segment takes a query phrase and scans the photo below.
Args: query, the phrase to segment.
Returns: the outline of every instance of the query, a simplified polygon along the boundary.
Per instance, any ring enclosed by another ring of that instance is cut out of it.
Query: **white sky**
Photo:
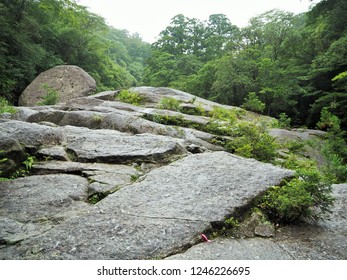
[[[125,29],[132,33],[138,32],[143,40],[147,42],[152,43],[156,40],[160,32],[164,30],[170,24],[171,20],[175,15],[182,14],[187,17],[192,18],[197,18],[201,20],[207,20],[210,14],[223,14],[227,16],[232,24],[242,27],[247,25],[249,19],[270,10],[275,9],[292,12],[296,14],[308,11],[311,4],[314,3],[307,0],[77,0],[78,4],[89,7],[90,11],[99,15],[106,19],[108,24],[118,29]]]

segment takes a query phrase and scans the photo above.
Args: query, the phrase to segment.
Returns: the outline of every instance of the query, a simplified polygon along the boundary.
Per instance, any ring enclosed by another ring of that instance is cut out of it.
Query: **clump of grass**
[[[180,105],[182,102],[172,97],[163,97],[160,101],[158,105],[159,110],[160,109],[163,109],[175,111],[180,111]]]
[[[116,98],[122,102],[131,104],[137,106],[138,106],[143,102],[143,98],[139,93],[135,92],[131,92],[127,90],[121,90],[116,97]]]
[[[100,124],[103,120],[104,118],[105,117],[98,114],[94,114],[92,118],[93,122],[97,124]]]

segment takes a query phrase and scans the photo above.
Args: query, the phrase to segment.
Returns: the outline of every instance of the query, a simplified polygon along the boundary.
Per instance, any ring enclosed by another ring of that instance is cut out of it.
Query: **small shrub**
[[[258,126],[255,124],[247,122],[240,122],[234,126],[235,127],[231,130],[231,134],[234,138],[231,140],[227,141],[226,146],[227,150],[238,155],[249,158],[252,157],[261,161],[270,162],[276,158],[277,154],[277,143],[275,142],[275,138],[269,135],[264,127]]]
[[[329,111],[327,107],[324,107],[321,112],[320,121],[316,124],[317,128],[323,130],[335,129],[340,127],[340,121],[338,117],[334,115],[330,112]]]
[[[292,126],[290,126],[291,122],[291,118],[288,117],[286,113],[280,113],[279,117],[278,124],[280,128],[288,129]]]
[[[13,114],[16,113],[16,110],[13,106],[9,105],[8,101],[5,98],[1,97],[0,98],[0,114],[7,113]]]
[[[48,105],[54,105],[58,103],[60,98],[59,93],[53,88],[47,84],[46,83],[41,85],[42,89],[46,91],[46,95],[43,96],[43,101],[39,102],[38,105],[43,105],[41,106]]]
[[[297,170],[297,177],[288,181],[282,186],[276,186],[271,188],[263,197],[260,206],[272,219],[279,223],[290,223],[296,221],[301,218],[311,219],[309,220],[317,221],[325,218],[330,212],[329,208],[332,206],[334,199],[332,195],[331,183],[319,173],[317,169],[312,168],[310,169],[301,169]]]
[[[323,129],[327,130],[325,137],[324,145],[322,151],[327,161],[327,165],[325,167],[325,171],[336,182],[342,182],[342,183],[347,181],[347,144],[345,138],[346,132],[341,129],[340,124],[340,119],[336,116],[329,112],[327,108],[323,108],[321,113],[321,117],[319,122],[317,123],[317,127]]]
[[[250,92],[246,98],[245,97],[244,102],[242,106],[241,107],[247,110],[254,112],[261,113],[264,111],[265,107],[265,103],[261,102],[257,96],[255,92]]]
[[[160,101],[158,105],[159,110],[160,109],[163,109],[175,111],[180,111],[180,107],[181,101],[178,100],[172,97],[163,97]]]
[[[139,93],[135,92],[130,92],[127,90],[121,90],[116,97],[117,98],[121,101],[125,103],[128,103],[136,106],[140,105],[143,101],[143,99],[141,95]]]

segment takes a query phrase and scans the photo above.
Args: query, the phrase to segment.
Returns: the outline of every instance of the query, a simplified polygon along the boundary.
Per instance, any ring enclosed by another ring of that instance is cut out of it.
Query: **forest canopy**
[[[174,87],[217,102],[241,107],[250,95],[257,101],[264,103],[263,113],[277,118],[284,113],[292,120],[294,125],[306,125],[314,128],[324,107],[341,119],[343,128],[346,128],[347,122],[346,110],[347,106],[347,17],[347,0],[322,0],[307,13],[297,15],[279,10],[272,10],[251,19],[247,27],[239,28],[222,14],[211,15],[207,21],[202,21],[182,15],[175,16],[168,27],[160,33],[160,37],[152,46],[152,53],[145,70],[144,82],[149,85]]]
[[[232,20],[221,14],[214,14],[204,21],[179,14],[172,18],[171,23],[159,35],[158,40],[151,45],[143,41],[138,34],[131,34],[127,31],[108,26],[103,18],[89,11],[72,0],[0,0],[0,95],[15,105],[24,88],[41,72],[59,64],[71,64],[80,66],[96,79],[99,90],[116,89],[139,85],[171,87],[189,92],[198,96],[226,104],[239,106],[275,117],[286,116],[292,120],[292,125],[314,127],[319,120],[323,108],[341,119],[341,128],[347,129],[347,94],[347,0],[322,0],[313,6],[309,12],[297,15],[285,11],[273,10],[252,18],[246,27],[240,28],[232,24]]]

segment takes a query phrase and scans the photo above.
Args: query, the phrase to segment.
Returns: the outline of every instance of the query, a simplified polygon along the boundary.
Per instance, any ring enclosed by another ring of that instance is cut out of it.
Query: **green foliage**
[[[43,97],[43,101],[38,103],[40,105],[54,105],[58,103],[60,98],[59,93],[53,88],[47,84],[46,83],[41,85],[42,89],[46,91],[46,93]]]
[[[318,128],[327,130],[325,137],[325,142],[323,148],[323,153],[326,158],[328,163],[326,167],[326,173],[330,175],[336,182],[347,182],[347,144],[345,139],[346,131],[341,130],[340,121],[338,117],[333,115],[326,107],[322,109],[320,121],[316,124]]]
[[[257,96],[255,92],[250,92],[246,98],[243,100],[245,101],[241,107],[247,110],[259,113],[261,113],[264,111],[265,107],[265,103],[261,102]]]
[[[36,157],[28,154],[27,153],[27,157],[13,174],[10,175],[9,178],[1,178],[7,180],[12,179],[16,179],[16,178],[25,176],[29,174],[30,172],[32,167],[36,160]],[[0,174],[1,176],[1,171]]]
[[[338,130],[340,127],[340,122],[337,116],[333,115],[329,110],[327,107],[324,107],[321,112],[321,115],[320,120],[317,124],[317,128],[321,129],[322,130]]]
[[[288,114],[284,113],[280,113],[279,117],[278,122],[279,127],[285,129],[290,129],[291,125],[291,118],[286,115]]]
[[[234,227],[239,227],[240,225],[239,221],[233,217],[231,217],[229,218],[224,221],[225,225],[227,225],[229,227],[236,228]]]
[[[175,98],[171,97],[163,97],[160,101],[157,108],[164,109],[175,111],[180,111],[180,105],[182,102]]]
[[[257,159],[261,161],[270,162],[274,160],[277,155],[277,144],[274,137],[270,136],[267,132],[265,127],[257,125],[252,123],[246,122],[238,122],[232,129],[232,133],[233,139],[226,142],[225,146],[227,150],[238,155],[245,157],[251,157]]]
[[[217,106],[214,106],[212,111],[210,113],[210,117],[214,119],[222,121],[226,121],[228,124],[232,124],[236,122],[237,118],[237,115],[235,111],[221,107]]]
[[[315,168],[309,169],[297,169],[297,177],[294,178],[285,182],[283,186],[276,186],[271,188],[263,197],[260,206],[274,221],[281,223],[290,223],[302,218],[310,219],[316,221],[323,219],[330,213],[329,209],[332,205],[334,200],[331,193],[331,182],[327,181]]]
[[[131,92],[127,90],[122,90],[117,94],[116,98],[121,101],[127,103],[138,106],[139,105],[143,102],[143,98],[139,93],[135,92]]]
[[[8,113],[12,114],[16,113],[16,109],[12,106],[10,106],[8,102],[5,98],[1,97],[0,98],[0,114],[4,113]]]
[[[146,69],[146,83],[155,86],[171,86],[220,103],[237,106],[244,105],[246,109],[266,114],[283,120],[282,126],[288,127],[288,121],[280,116],[284,112],[295,126],[302,125],[313,127],[319,119],[322,108],[327,107],[334,108],[333,113],[340,118],[342,128],[347,129],[347,117],[345,109],[347,105],[346,90],[346,45],[347,41],[345,15],[347,11],[346,0],[326,0],[318,2],[307,14],[294,15],[288,12],[273,10],[252,18],[246,27],[239,29],[231,25],[228,19],[223,15],[212,15],[207,22],[179,15],[173,18],[171,23],[161,34],[158,40],[153,45],[153,52]]]
[[[92,204],[96,204],[97,203],[106,197],[107,195],[103,193],[98,193],[94,194],[88,197],[88,203]]]

